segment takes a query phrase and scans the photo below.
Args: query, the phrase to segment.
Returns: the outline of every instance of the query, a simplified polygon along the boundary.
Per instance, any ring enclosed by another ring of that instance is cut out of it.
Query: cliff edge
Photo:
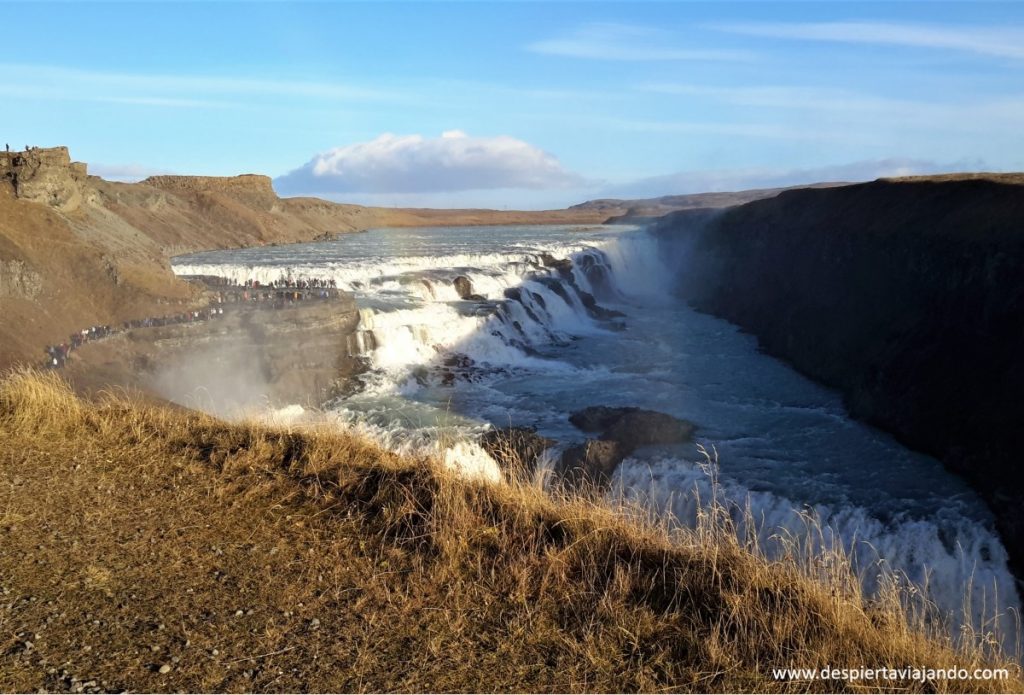
[[[842,392],[851,413],[890,432],[911,447],[935,456],[977,488],[991,506],[1018,576],[1024,576],[1024,469],[1019,462],[1024,446],[1024,359],[1024,287],[1019,270],[1024,266],[1024,176],[983,174],[884,180],[836,188],[795,190],[721,212],[710,220],[671,214],[658,227],[659,234],[679,264],[680,291],[696,308],[723,317],[756,335],[765,351],[786,360],[807,375]]]

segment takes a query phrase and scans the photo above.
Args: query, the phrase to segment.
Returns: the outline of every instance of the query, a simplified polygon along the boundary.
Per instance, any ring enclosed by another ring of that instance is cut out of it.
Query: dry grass
[[[429,461],[406,460],[338,432],[290,432],[253,425],[229,425],[202,415],[144,405],[111,394],[95,403],[79,402],[56,376],[17,371],[0,384],[0,690],[269,691],[782,691],[871,689],[834,681],[775,682],[771,667],[992,665],[976,648],[958,650],[909,627],[898,601],[867,606],[851,583],[811,580],[796,562],[769,563],[746,550],[719,520],[709,519],[699,532],[670,534],[633,514],[581,499],[553,499],[526,485],[488,485],[461,481]],[[1021,690],[1021,681],[949,681],[881,683],[885,690],[940,691]]]

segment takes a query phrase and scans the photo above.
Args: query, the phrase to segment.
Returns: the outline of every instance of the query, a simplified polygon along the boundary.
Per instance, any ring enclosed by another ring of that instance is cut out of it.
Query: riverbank
[[[1024,410],[1019,395],[1024,388],[1024,289],[1019,272],[1024,260],[1024,176],[978,174],[886,180],[831,189],[796,190],[709,216],[669,215],[657,226],[668,256],[675,259],[681,294],[695,307],[735,323],[756,336],[765,351],[783,359],[811,378],[841,391],[851,414],[894,434],[907,446],[934,455],[978,490],[992,508],[1018,578],[1024,575],[1024,527],[1019,509],[1024,502],[1024,475],[1017,459],[1024,448]]]
[[[148,406],[109,395],[97,404],[78,400],[54,375],[17,374],[0,383],[0,620],[5,626],[0,659],[0,688],[17,691],[381,691],[817,691],[878,690],[994,692],[1020,690],[1018,680],[777,681],[771,668],[901,666],[932,668],[997,666],[973,648],[958,652],[908,625],[893,600],[866,603],[839,563],[812,581],[795,558],[769,563],[738,545],[721,518],[711,518],[696,532],[666,533],[602,505],[547,497],[534,488],[464,482],[427,461],[403,459],[342,432],[287,431],[251,424],[231,425],[191,412]]]

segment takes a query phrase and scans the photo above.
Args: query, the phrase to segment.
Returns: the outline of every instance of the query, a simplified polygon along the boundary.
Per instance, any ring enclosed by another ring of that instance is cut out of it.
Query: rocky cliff
[[[0,175],[10,186],[18,198],[45,204],[64,211],[76,210],[83,201],[83,186],[87,177],[87,168],[84,163],[71,161],[70,154],[66,147],[49,148],[29,148],[21,152],[0,152]]]
[[[230,417],[251,408],[279,407],[291,404],[317,407],[352,387],[351,379],[365,367],[355,337],[360,316],[351,295],[337,298],[299,302],[281,308],[228,306],[221,317],[190,323],[138,329],[81,347],[63,373],[81,392],[118,386],[134,388],[183,405]]]
[[[979,490],[992,506],[1019,576],[1024,576],[1024,464],[1024,278],[1024,175],[979,175],[887,180],[838,188],[796,190],[720,212],[710,218],[680,214],[667,216],[657,229],[679,265],[680,292],[697,308],[727,319],[756,335],[764,349],[817,380],[841,390],[852,414],[890,431],[910,447],[935,455]]]

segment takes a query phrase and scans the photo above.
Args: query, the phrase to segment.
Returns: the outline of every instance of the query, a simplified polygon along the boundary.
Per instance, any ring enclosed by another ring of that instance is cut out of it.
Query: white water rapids
[[[567,421],[569,412],[591,405],[630,405],[662,411],[696,423],[698,441],[720,452],[722,490],[740,507],[750,504],[762,544],[770,552],[780,533],[804,534],[809,513],[825,525],[818,544],[840,543],[854,555],[866,588],[872,591],[882,568],[897,570],[927,590],[957,630],[965,607],[976,627],[994,615],[1006,643],[1016,636],[1017,591],[988,510],[970,489],[931,458],[906,450],[885,434],[849,419],[838,396],[757,351],[756,341],[725,322],[693,311],[672,297],[673,278],[662,261],[657,241],[643,230],[516,226],[378,230],[320,243],[195,254],[173,260],[176,274],[213,276],[266,284],[286,278],[334,280],[339,288],[353,291],[361,308],[362,341],[370,367],[359,392],[332,405],[332,415],[397,450],[431,450],[470,474],[499,479],[496,464],[473,442],[485,429],[510,425],[533,426],[563,446],[587,438]],[[698,501],[711,499],[710,481],[692,445],[639,449],[616,472],[616,492],[640,499],[686,523],[695,522]],[[466,276],[482,300],[461,300],[452,281]],[[571,270],[558,268],[551,259],[572,259]]]

